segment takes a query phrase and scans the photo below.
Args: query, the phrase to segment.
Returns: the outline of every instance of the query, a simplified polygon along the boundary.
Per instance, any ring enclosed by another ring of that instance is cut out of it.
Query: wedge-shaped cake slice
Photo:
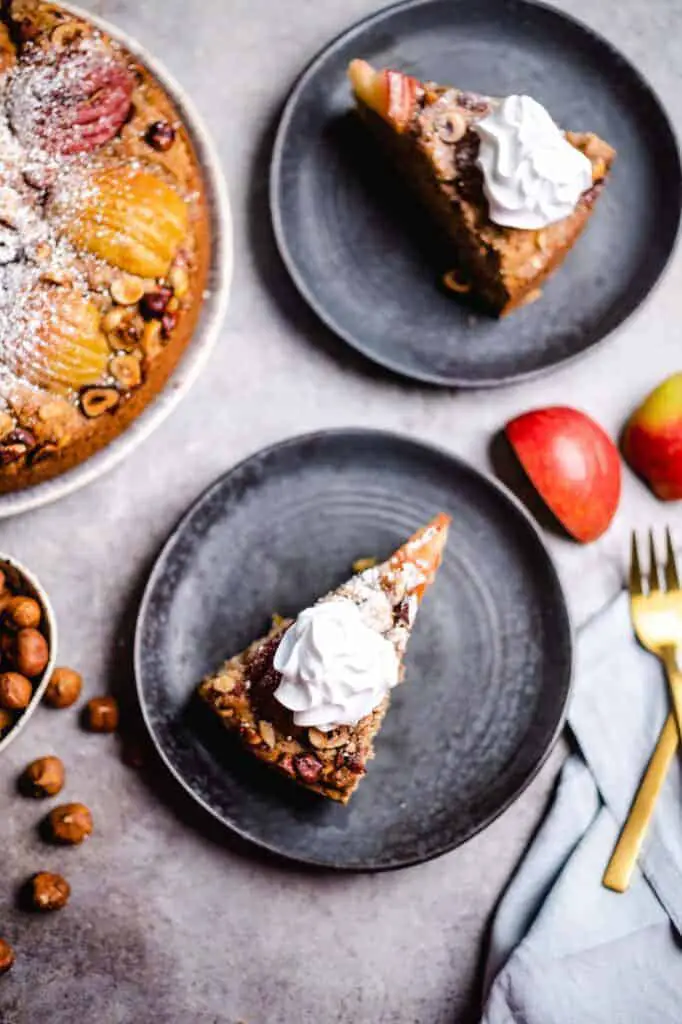
[[[595,134],[562,132],[541,105],[527,95],[495,98],[421,81],[396,70],[375,70],[364,60],[354,60],[349,67],[350,81],[360,115],[381,142],[391,162],[416,191],[451,244],[453,270],[444,276],[444,283],[454,291],[469,292],[492,312],[501,316],[539,295],[540,285],[561,263],[588,221],[611,168],[616,152]]]
[[[388,707],[391,689],[402,680],[404,655],[421,600],[434,579],[442,560],[450,519],[442,513],[414,535],[385,562],[361,572],[305,610],[296,619],[275,623],[267,636],[256,641],[199,686],[200,696],[215,710],[227,728],[238,733],[250,753],[302,785],[338,802],[347,803],[365,772],[367,763],[373,756],[373,741]]]

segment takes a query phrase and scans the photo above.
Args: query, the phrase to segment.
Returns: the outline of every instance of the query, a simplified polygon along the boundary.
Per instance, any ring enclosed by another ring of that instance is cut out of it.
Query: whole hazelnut
[[[93,825],[91,813],[85,805],[80,803],[69,803],[54,808],[48,815],[49,835],[53,841],[67,845],[78,845],[93,832]]]
[[[147,130],[145,136],[146,140],[151,147],[160,152],[164,152],[170,149],[175,139],[175,131],[173,127],[169,122],[160,120],[150,125]]]
[[[119,722],[119,713],[118,704],[115,698],[110,696],[94,697],[88,702],[86,710],[86,723],[89,730],[94,732],[107,733],[113,732],[117,729]]]
[[[0,975],[5,973],[10,970],[14,963],[15,959],[14,951],[10,944],[0,937]]]
[[[48,756],[34,760],[28,765],[21,776],[20,785],[22,790],[25,794],[38,798],[57,795],[63,787],[65,778],[64,764],[57,756]]]
[[[52,707],[61,709],[73,705],[80,695],[83,681],[81,675],[76,671],[67,667],[57,667],[52,674],[44,695],[44,701]]]
[[[45,912],[53,911],[63,908],[68,901],[71,891],[69,883],[60,875],[47,872],[39,872],[32,877],[29,883],[28,890],[31,904],[34,909]]]
[[[0,708],[0,737],[2,737],[7,730],[11,727],[14,721],[14,717],[10,710]]]
[[[49,649],[46,639],[36,628],[19,629],[17,634],[14,655],[15,664],[19,672],[30,678],[35,678],[43,672],[49,660]]]
[[[0,675],[0,707],[10,710],[21,710],[27,707],[31,699],[33,690],[30,682],[25,676],[15,672],[5,672]]]
[[[36,628],[40,623],[42,615],[41,608],[37,601],[29,597],[21,596],[15,596],[8,604],[5,610],[6,617],[9,624],[19,629],[26,628]]]

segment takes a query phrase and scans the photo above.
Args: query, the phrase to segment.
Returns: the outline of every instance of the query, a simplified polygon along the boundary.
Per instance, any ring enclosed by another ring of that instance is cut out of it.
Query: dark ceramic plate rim
[[[290,124],[300,97],[311,79],[331,53],[369,27],[390,17],[396,12],[428,5],[433,0],[399,0],[363,18],[338,34],[311,60],[297,79],[284,105],[273,146],[269,180],[269,202],[274,235],[281,258],[297,290],[322,322],[338,337],[370,361],[401,377],[428,384],[472,390],[504,386],[541,377],[591,354],[615,334],[647,304],[665,277],[679,242],[682,213],[682,199],[677,203],[675,228],[668,255],[650,289],[621,321],[581,350],[533,369],[511,373],[501,377],[481,377],[475,380],[405,367],[400,363],[364,344],[361,339],[338,323],[307,286],[305,272],[300,271],[287,242],[279,194],[283,152]],[[682,182],[682,164],[677,134],[663,102],[644,74],[605,37],[575,16],[540,0],[515,0],[519,6],[542,9],[571,24],[607,50],[620,64],[625,65],[643,92],[658,109],[662,124],[669,134],[676,160],[676,175]]]
[[[536,777],[553,749],[564,727],[573,686],[575,659],[575,639],[573,623],[559,575],[553,559],[539,528],[519,499],[506,487],[491,476],[444,448],[396,432],[358,428],[337,428],[297,435],[265,447],[249,455],[222,474],[196,498],[171,532],[158,555],[145,586],[136,621],[134,644],[134,666],[136,690],[144,722],[158,753],[168,770],[194,800],[217,821],[243,840],[282,860],[332,872],[355,873],[374,873],[414,866],[437,858],[459,847],[485,829],[512,806]],[[478,477],[482,483],[496,491],[521,518],[534,535],[546,560],[546,565],[556,584],[557,598],[557,612],[564,620],[568,643],[564,701],[557,709],[556,721],[545,746],[523,780],[500,807],[474,826],[466,835],[453,842],[443,844],[425,854],[372,865],[354,864],[340,865],[291,853],[254,835],[223,815],[199,795],[167,755],[165,749],[150,720],[144,690],[141,645],[144,626],[158,581],[165,569],[166,562],[179,536],[199,509],[223,483],[226,478],[240,471],[253,459],[271,455],[286,449],[327,437],[381,439],[408,445],[449,460],[459,468]]]

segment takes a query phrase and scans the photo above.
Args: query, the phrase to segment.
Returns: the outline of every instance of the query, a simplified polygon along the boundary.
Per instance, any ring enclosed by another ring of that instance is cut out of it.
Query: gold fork
[[[661,585],[653,533],[649,530],[649,562],[648,589],[645,594],[636,536],[633,531],[629,588],[630,592],[632,621],[639,642],[663,661],[669,684],[672,709],[660,734],[655,749],[603,878],[604,886],[621,893],[627,889],[659,794],[682,735],[682,673],[678,667],[677,653],[682,641],[682,592],[670,532],[666,527],[665,590]]]

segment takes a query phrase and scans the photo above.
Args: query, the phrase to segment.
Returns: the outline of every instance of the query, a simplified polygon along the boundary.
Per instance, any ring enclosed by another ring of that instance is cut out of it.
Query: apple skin
[[[623,437],[623,450],[625,457],[635,472],[647,482],[656,496],[665,501],[682,499],[682,373],[677,373],[668,378],[652,391],[631,417],[626,426]]]
[[[399,132],[403,132],[410,123],[416,106],[417,94],[420,83],[413,77],[392,69],[375,70],[367,61],[356,59],[349,64],[348,73],[352,87],[357,96],[371,109],[390,124]]]
[[[621,463],[617,447],[600,426],[584,413],[570,407],[557,406],[528,411],[507,424],[505,434],[525,472],[542,499],[569,534],[582,543],[594,541],[605,532],[617,511],[621,490]]]

